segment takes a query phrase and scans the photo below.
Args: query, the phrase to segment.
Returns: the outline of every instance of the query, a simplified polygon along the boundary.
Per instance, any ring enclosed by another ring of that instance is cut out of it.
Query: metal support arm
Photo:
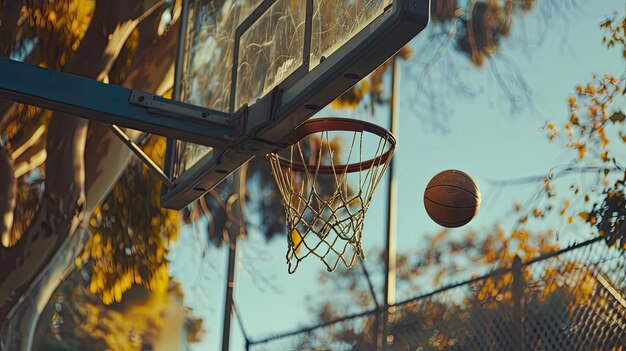
[[[159,97],[146,93],[132,90],[65,73],[50,70],[5,58],[0,58],[0,97],[18,102],[37,106],[75,115],[80,117],[178,139],[219,148],[228,148],[235,144],[238,127],[230,114]]]
[[[173,189],[175,185],[172,181],[163,171],[149,156],[144,153],[142,149],[127,136],[118,126],[114,125],[107,125],[110,129],[124,144],[128,146],[131,151],[158,177],[159,177],[165,186],[169,189]]]

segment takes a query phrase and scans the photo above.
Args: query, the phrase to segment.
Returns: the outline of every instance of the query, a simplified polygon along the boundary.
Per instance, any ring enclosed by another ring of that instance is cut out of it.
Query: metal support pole
[[[182,89],[184,72],[183,74],[185,55],[185,46],[188,28],[189,6],[189,0],[183,0],[180,17],[178,22],[179,30],[178,41],[176,49],[176,53],[174,69],[174,82],[173,86],[172,99],[176,101],[182,101]],[[179,175],[174,173],[175,154],[178,154],[177,147],[178,143],[176,139],[169,137],[168,136],[166,150],[174,150],[174,152],[166,152],[164,162],[163,170],[169,179],[174,179]],[[163,196],[167,193],[168,189],[167,187],[162,187],[161,196]]]
[[[246,350],[248,350],[250,345],[250,340],[247,333],[246,332],[244,327],[242,318],[237,307],[234,303],[234,301],[233,300],[232,306],[236,318],[245,340],[246,344]]]
[[[223,333],[222,340],[222,351],[229,351],[230,332],[231,318],[233,310],[233,296],[235,273],[236,256],[237,238],[237,234],[233,239],[229,246],[228,265],[228,272],[226,286],[225,308],[224,313]]]
[[[235,210],[233,217],[237,222],[229,233],[230,242],[229,243],[229,249],[227,273],[224,316],[222,342],[222,351],[229,351],[231,319],[234,307],[233,296],[235,283],[236,253],[238,239],[240,235],[245,232],[244,223],[241,219],[243,215],[242,209],[246,194],[246,188],[245,184],[246,180],[245,175],[247,172],[245,166],[236,171],[233,175],[233,190],[239,197],[238,206],[232,206]]]
[[[386,328],[389,322],[389,314],[393,314],[395,310],[396,266],[396,198],[397,190],[394,167],[394,160],[392,159],[388,169],[388,193],[387,216],[387,229],[385,263],[385,270],[386,274],[383,306],[384,310],[383,313],[382,334],[383,338],[382,343],[382,349],[386,349],[387,341]],[[397,60],[395,56],[391,59],[392,80],[391,85],[390,114],[390,132],[397,137],[398,131],[397,108],[396,110],[397,98],[398,73],[397,64]]]
[[[524,320],[522,310],[522,303],[524,284],[524,280],[522,270],[522,262],[518,255],[514,257],[512,268],[513,277],[512,288],[512,293],[514,306],[513,313],[513,351],[524,351]]]

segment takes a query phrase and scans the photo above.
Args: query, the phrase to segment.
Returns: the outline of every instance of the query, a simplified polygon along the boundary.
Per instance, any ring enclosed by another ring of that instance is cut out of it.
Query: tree
[[[86,227],[91,213],[109,192],[123,171],[131,154],[104,125],[60,113],[55,113],[2,100],[0,114],[3,147],[0,156],[3,162],[0,190],[3,201],[0,211],[5,219],[1,228],[0,268],[0,320],[5,320],[12,309],[16,308],[19,297],[29,294],[37,304],[25,307],[4,329],[13,328],[20,330],[22,348],[27,349],[40,311],[55,290],[54,282],[63,277],[86,242]],[[171,86],[172,78],[168,74],[172,68],[177,28],[175,8],[162,1],[150,0],[130,3],[121,1],[39,1],[8,1],[2,3],[2,55],[15,57],[27,62],[98,80],[117,83],[124,86],[161,94]],[[159,31],[163,11],[170,11],[173,15],[169,30]],[[135,138],[139,133],[128,131]],[[40,274],[44,279],[35,280]]]

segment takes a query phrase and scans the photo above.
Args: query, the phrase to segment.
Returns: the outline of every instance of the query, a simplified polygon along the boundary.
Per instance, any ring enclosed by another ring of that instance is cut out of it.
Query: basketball
[[[434,176],[427,185],[424,195],[424,206],[430,218],[438,224],[444,227],[450,228],[454,228],[462,226],[470,222],[478,212],[480,205],[480,190],[472,178],[467,174],[458,170],[445,170]]]

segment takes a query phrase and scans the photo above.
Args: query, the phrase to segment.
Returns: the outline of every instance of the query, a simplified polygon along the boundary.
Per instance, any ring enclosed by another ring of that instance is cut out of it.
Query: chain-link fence
[[[610,247],[598,238],[525,262],[515,259],[510,267],[401,302],[392,307],[388,317],[380,310],[373,310],[297,331],[257,341],[249,341],[249,350],[472,350],[626,350],[626,251]],[[385,323],[384,334],[380,327]]]

